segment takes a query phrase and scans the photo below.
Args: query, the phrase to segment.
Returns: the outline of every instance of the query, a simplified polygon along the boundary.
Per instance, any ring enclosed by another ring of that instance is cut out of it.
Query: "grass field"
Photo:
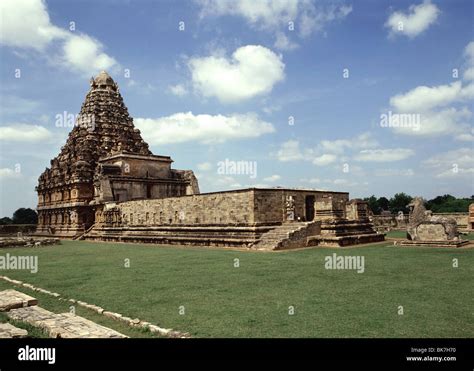
[[[393,247],[389,243],[346,249],[312,249],[274,253],[198,248],[161,247],[143,245],[63,241],[61,246],[51,247],[2,249],[2,254],[39,255],[39,271],[35,274],[25,271],[0,271],[0,273],[70,297],[92,303],[133,318],[137,317],[167,328],[188,332],[199,337],[474,337],[474,299],[473,292],[474,262],[474,249],[442,249]],[[341,255],[359,255],[365,258],[365,270],[362,274],[352,270],[327,270],[324,265],[325,257],[334,253]],[[78,313],[131,336],[152,336],[147,332],[135,330],[85,309],[77,309]],[[41,306],[55,311],[68,310],[68,304],[35,292]],[[10,284],[0,280],[0,289],[11,288]],[[459,268],[453,268],[453,257],[459,260]],[[130,268],[124,267],[125,258],[130,260]],[[294,307],[294,315],[289,314],[289,306]],[[403,315],[398,314],[399,306],[403,306]],[[236,259],[240,260],[239,267],[235,267]],[[20,288],[24,292],[32,294],[28,289]]]

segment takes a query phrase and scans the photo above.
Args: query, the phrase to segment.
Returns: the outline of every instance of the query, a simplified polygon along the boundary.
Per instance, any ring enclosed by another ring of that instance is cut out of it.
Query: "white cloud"
[[[203,163],[199,163],[197,166],[198,170],[203,171],[208,171],[212,169],[212,164],[209,162],[205,162]]]
[[[275,182],[281,179],[281,176],[276,174],[272,175],[263,179],[266,182]]]
[[[423,162],[424,166],[433,170],[437,178],[444,178],[464,176],[470,176],[472,183],[472,175],[474,171],[474,148],[459,148],[457,149],[435,155]]]
[[[41,142],[51,138],[52,134],[49,130],[42,126],[37,125],[19,124],[11,124],[7,126],[0,126],[0,141],[11,142]]]
[[[447,84],[429,87],[427,86],[419,86],[404,93],[398,94],[390,98],[390,105],[396,114],[410,114],[417,122],[416,127],[412,125],[401,127],[392,127],[392,130],[400,134],[415,136],[429,136],[452,135],[455,139],[462,140],[471,140],[470,133],[472,129],[469,123],[472,117],[472,113],[469,108],[469,104],[474,98],[474,83],[465,78],[462,80]],[[470,42],[467,46],[464,53],[467,60],[468,66],[474,67],[474,42]]]
[[[91,72],[105,70],[109,70],[117,65],[116,60],[103,52],[103,45],[98,41],[85,34],[80,35],[71,35],[66,41],[63,46],[63,61],[65,65],[74,69],[86,75]]]
[[[468,85],[463,87],[459,80],[448,85],[443,85],[431,87],[421,86],[415,88],[403,94],[396,95],[390,99],[390,104],[398,111],[412,113],[425,112],[434,108],[448,105],[454,102],[466,100],[474,97],[474,85]]]
[[[471,132],[467,131],[463,133],[458,134],[455,138],[456,139],[460,141],[474,141],[474,128],[471,128]]]
[[[288,28],[288,22],[294,22],[296,30],[299,30],[300,36],[305,37],[316,31],[321,31],[328,23],[345,18],[352,10],[352,6],[332,4],[325,4],[321,2],[316,3],[306,0],[235,0],[231,1],[211,0],[195,0],[201,7],[201,18],[211,16],[225,16],[227,15],[243,17],[253,28],[265,30],[269,32],[275,32],[284,28]]]
[[[207,144],[212,143],[221,143],[230,140],[234,140],[250,138],[256,138],[262,135],[274,132],[275,130],[272,124],[259,119],[257,115],[252,113],[244,114],[235,114],[230,116],[201,114],[195,115],[191,112],[185,113],[177,113],[170,116],[153,119],[149,118],[138,118],[134,120],[136,126],[140,129],[145,140],[151,144],[158,144],[181,143],[191,141],[195,141]]]
[[[2,0],[0,3],[0,12],[2,15],[0,27],[0,43],[7,46],[22,48],[31,48],[40,51],[44,50],[53,40],[68,36],[66,31],[51,24],[45,2],[40,0]]]
[[[336,161],[337,160],[337,156],[333,154],[323,154],[323,155],[316,157],[312,160],[313,164],[317,165],[318,166],[325,166],[330,164]]]
[[[356,136],[351,139],[321,140],[314,148],[300,148],[299,142],[295,140],[290,140],[282,144],[279,150],[276,154],[277,159],[284,162],[301,160],[306,161],[311,161],[314,165],[321,166],[326,166],[338,161],[348,161],[347,157],[343,156],[346,150],[351,150],[351,151],[376,147],[379,145],[371,133],[367,132]]]
[[[221,16],[238,16],[243,18],[252,28],[269,32],[275,34],[275,40],[274,47],[280,50],[289,51],[297,48],[298,44],[292,41],[282,30],[287,30],[295,35],[305,38],[315,32],[322,32],[327,25],[332,22],[344,19],[352,10],[352,5],[336,4],[326,4],[322,2],[315,2],[308,0],[234,0],[230,1],[212,0],[195,0],[201,7],[200,17]]]
[[[9,179],[18,178],[22,175],[20,174],[22,173],[14,171],[13,169],[7,168],[0,168],[0,179]]]
[[[358,155],[354,156],[357,161],[368,162],[387,162],[398,161],[403,160],[414,155],[416,153],[410,149],[399,148],[394,149],[376,149],[364,150],[360,151]]]
[[[275,48],[280,50],[287,51],[293,50],[299,47],[300,46],[296,43],[292,42],[287,35],[286,35],[282,32],[277,32],[276,37],[276,39],[274,45]]]
[[[465,80],[474,80],[474,41],[472,41],[465,47],[464,54],[468,64],[468,67],[465,72],[463,76]]]
[[[0,43],[9,47],[35,50],[47,58],[52,64],[63,65],[73,70],[89,76],[103,69],[110,69],[117,66],[117,61],[103,52],[103,46],[100,42],[85,34],[76,35],[65,29],[56,26],[51,23],[46,4],[43,0],[1,0],[0,5],[0,11],[2,18],[0,29]]]
[[[284,142],[281,146],[281,147],[277,153],[277,158],[278,160],[283,162],[294,161],[303,159],[303,155],[299,147],[299,142],[294,140],[290,140],[286,142]]]
[[[324,9],[318,9],[313,6],[306,9],[302,12],[300,22],[300,34],[302,37],[306,37],[315,31],[322,31],[327,24],[334,21],[343,19],[352,12],[352,5],[343,5],[339,6],[334,4]]]
[[[197,57],[191,58],[188,65],[191,71],[193,85],[196,91],[200,92],[204,97],[217,97],[221,102],[228,103],[233,103],[241,101],[270,92],[276,83],[283,80],[285,76],[284,71],[285,66],[280,57],[270,50],[260,45],[249,45],[238,48],[233,54],[230,59],[220,56]]]
[[[178,84],[176,85],[167,87],[172,94],[177,96],[180,97],[184,96],[188,94],[188,92],[184,85],[180,84]]]
[[[410,38],[413,38],[425,31],[429,26],[435,22],[440,12],[440,11],[436,5],[431,3],[429,0],[425,0],[423,3],[416,5],[411,5],[407,14],[400,11],[395,12],[391,14],[385,24],[385,27],[389,28],[391,36],[398,34],[406,35]]]
[[[371,133],[367,132],[359,135],[354,138],[350,139],[325,140],[319,141],[318,148],[322,150],[320,151],[340,154],[344,153],[346,149],[356,149],[377,147],[378,143]]]

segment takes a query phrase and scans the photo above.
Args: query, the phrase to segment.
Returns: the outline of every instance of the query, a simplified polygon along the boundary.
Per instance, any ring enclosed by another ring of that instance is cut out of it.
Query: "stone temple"
[[[375,232],[368,218],[367,202],[349,199],[349,193],[307,189],[255,188],[200,194],[198,181],[191,170],[178,170],[171,168],[172,160],[169,156],[153,155],[135,127],[116,84],[106,72],[102,72],[93,78],[76,123],[60,153],[40,176],[36,190],[38,194],[38,226],[36,234],[57,237],[100,241],[143,242],[162,244],[242,247],[264,250],[274,250],[314,246],[340,246],[381,241],[385,235]]]

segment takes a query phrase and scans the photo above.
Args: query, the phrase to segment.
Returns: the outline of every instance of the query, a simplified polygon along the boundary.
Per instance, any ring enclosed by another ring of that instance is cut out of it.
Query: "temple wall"
[[[283,189],[255,189],[255,220],[260,223],[277,222],[281,222],[287,220],[287,198],[292,196],[294,207],[294,220],[305,220],[303,221],[314,220],[307,214],[306,205],[306,196],[314,197],[314,202],[320,201],[326,196],[331,195],[334,200],[343,204],[349,200],[349,193],[337,193],[321,191],[312,191]]]
[[[217,225],[238,224],[247,224],[254,223],[253,202],[253,191],[248,191],[240,192],[231,192],[175,197],[163,199],[153,199],[130,201],[117,204],[117,208],[120,210],[122,223],[126,225],[164,225],[181,224],[185,225],[200,224],[213,224]]]
[[[102,163],[109,164],[113,164],[120,165],[122,169],[122,173],[128,176],[145,178],[149,177],[153,177],[167,179],[171,178],[171,173],[170,162],[142,159],[133,158],[132,156],[124,156],[123,158],[113,159],[102,161]]]
[[[117,204],[121,215],[122,223],[130,225],[163,225],[176,224],[191,225],[212,224],[216,225],[237,224],[256,224],[281,223],[286,221],[286,198],[291,195],[294,201],[295,221],[299,216],[302,220],[306,220],[306,196],[312,196],[316,200],[321,199],[326,195],[330,194],[342,203],[348,201],[348,194],[316,191],[307,191],[276,189],[247,189],[249,190],[223,192],[159,199],[151,199],[130,201]]]

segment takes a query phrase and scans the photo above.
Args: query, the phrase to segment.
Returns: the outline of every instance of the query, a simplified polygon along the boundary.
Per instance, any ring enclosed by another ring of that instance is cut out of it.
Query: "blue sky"
[[[89,87],[89,78],[105,68],[118,83],[126,105],[154,154],[171,155],[177,169],[193,169],[198,177],[202,192],[257,186],[284,186],[349,191],[351,197],[390,196],[401,191],[428,198],[445,193],[468,197],[474,194],[474,157],[472,119],[474,91],[474,67],[473,2],[468,0],[438,1],[311,1],[307,0],[277,1],[226,1],[208,0],[186,1],[75,1],[6,0],[1,2],[0,49],[0,216],[9,215],[19,207],[34,207],[36,203],[34,187],[40,174],[64,144],[70,128],[56,127],[57,115],[78,113]],[[257,162],[257,176],[218,173],[218,163],[224,160]],[[405,119],[406,127],[399,127],[395,119],[383,127],[382,116],[390,113],[396,118]]]

